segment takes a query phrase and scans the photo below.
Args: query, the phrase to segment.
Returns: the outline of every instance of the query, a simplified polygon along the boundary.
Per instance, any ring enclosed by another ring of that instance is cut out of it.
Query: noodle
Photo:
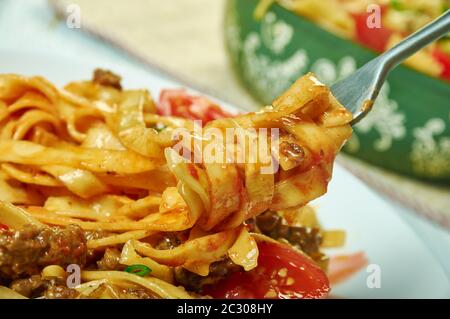
[[[150,296],[162,298],[190,298],[199,296],[193,285],[198,282],[215,283],[214,277],[237,271],[251,272],[258,269],[259,243],[263,235],[254,235],[249,222],[268,210],[276,211],[295,227],[302,223],[315,229],[319,227],[314,215],[304,205],[326,192],[335,156],[344,142],[351,134],[351,115],[331,95],[330,91],[311,74],[300,79],[271,105],[258,112],[215,120],[198,126],[190,118],[158,115],[151,96],[147,90],[122,90],[117,75],[99,70],[92,81],[72,82],[60,90],[41,77],[28,77],[0,74],[0,236],[10,236],[8,240],[38,240],[41,250],[24,258],[37,258],[41,252],[53,258],[44,258],[34,267],[3,267],[12,282],[17,278],[39,274],[48,287],[68,278],[66,258],[80,262],[81,284],[73,289],[58,286],[61,293],[68,289],[67,296],[79,298],[119,298],[123,296]],[[183,91],[183,96],[166,104],[173,108],[176,103],[193,103],[197,111],[208,103],[205,98],[192,98]],[[324,247],[343,245],[344,233],[324,231]],[[18,297],[11,289],[0,287],[0,297]],[[280,152],[275,133],[263,135],[269,128],[279,131]],[[219,136],[228,134],[227,129],[237,130],[230,140]],[[13,247],[35,247],[27,242]],[[0,267],[4,258],[0,253]]]
[[[137,230],[135,231],[131,231],[102,238],[89,240],[87,243],[87,247],[93,249],[99,248],[107,246],[113,246],[119,244],[123,244],[133,239],[138,240],[149,236],[152,232],[145,230]]]
[[[144,278],[130,274],[125,272],[113,271],[82,271],[82,279],[87,280],[109,279],[114,280],[120,281],[131,282],[144,287],[154,292],[162,298],[171,299],[191,299],[192,297],[182,288],[174,286],[165,281],[155,278],[148,277]]]

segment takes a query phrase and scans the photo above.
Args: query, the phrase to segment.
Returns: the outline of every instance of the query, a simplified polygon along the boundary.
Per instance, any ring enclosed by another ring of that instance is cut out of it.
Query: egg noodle
[[[249,226],[249,221],[266,212],[276,212],[288,226],[320,227],[308,203],[326,192],[335,156],[351,133],[351,115],[312,74],[305,75],[270,105],[258,112],[218,119],[203,124],[203,129],[214,128],[220,131],[230,128],[251,129],[266,128],[279,130],[279,171],[262,174],[259,157],[254,163],[211,163],[205,158],[199,163],[182,160],[181,151],[173,147],[181,141],[173,138],[174,131],[182,127],[193,133],[194,123],[192,119],[162,114],[147,90],[124,90],[119,85],[97,80],[72,82],[60,90],[41,76],[0,75],[0,225],[0,284],[0,298],[17,298],[25,296],[11,281],[38,274],[42,278],[67,278],[66,268],[70,261],[54,261],[62,256],[47,256],[58,240],[40,249],[46,252],[46,259],[17,261],[16,256],[31,256],[34,248],[11,248],[11,241],[25,238],[23,231],[32,227],[41,236],[56,229],[60,231],[81,229],[84,233],[93,235],[79,240],[87,251],[101,256],[117,251],[118,267],[101,267],[83,260],[79,282],[73,288],[78,298],[123,298],[119,291],[143,291],[157,298],[193,298],[206,296],[199,291],[195,292],[175,278],[178,270],[186,271],[192,275],[208,278],[213,264],[225,259],[247,273],[258,266],[258,242],[274,240]],[[320,231],[324,246],[331,247],[343,244],[343,233]],[[71,241],[65,250],[58,251],[67,258],[78,256]],[[173,235],[177,237],[177,244],[165,248],[157,244]],[[203,149],[214,141],[203,136],[200,144]],[[190,143],[183,143],[183,151],[196,152]],[[143,273],[138,274],[132,270],[135,265]]]

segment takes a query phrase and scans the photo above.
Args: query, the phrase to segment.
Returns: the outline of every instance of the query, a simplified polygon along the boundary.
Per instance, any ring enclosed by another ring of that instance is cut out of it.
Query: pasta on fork
[[[328,258],[320,249],[343,245],[345,238],[343,231],[323,231],[308,203],[326,192],[336,154],[351,134],[351,115],[312,74],[305,75],[270,105],[255,113],[231,115],[206,98],[189,94],[182,90],[164,90],[156,103],[147,90],[124,90],[120,83],[120,77],[108,71],[96,70],[92,80],[73,82],[60,89],[41,77],[28,77],[12,74],[0,75],[0,297],[87,298],[320,298],[328,294],[330,287],[326,273]],[[249,288],[257,276],[260,286],[257,290]],[[281,262],[273,263],[273,258],[281,258]]]

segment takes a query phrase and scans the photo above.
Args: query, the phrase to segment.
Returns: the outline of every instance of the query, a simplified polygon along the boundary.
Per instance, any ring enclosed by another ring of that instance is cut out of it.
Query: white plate
[[[450,298],[450,284],[443,270],[413,231],[408,226],[396,213],[394,207],[337,164],[327,194],[317,201],[316,205],[319,210],[319,216],[325,227],[346,229],[348,236],[347,246],[343,249],[330,252],[336,254],[342,251],[351,252],[364,250],[371,264],[379,265],[381,272],[381,288],[368,288],[366,281],[369,273],[362,271],[350,280],[334,288],[333,294],[340,297],[351,298]],[[160,89],[170,87],[180,87],[181,85],[151,70],[139,68],[131,64],[113,65],[100,61],[87,61],[81,56],[71,58],[19,52],[0,52],[0,73],[10,72],[31,75],[42,75],[59,85],[75,80],[89,79],[94,66],[108,68],[122,75],[124,87],[147,88],[157,97]]]

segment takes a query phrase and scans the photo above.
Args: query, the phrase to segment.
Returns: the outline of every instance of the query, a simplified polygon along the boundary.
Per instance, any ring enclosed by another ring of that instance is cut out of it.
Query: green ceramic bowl
[[[309,71],[313,71],[324,82],[329,85],[353,72],[365,63],[376,56],[373,52],[354,43],[340,38],[320,28],[311,22],[277,5],[272,5],[262,20],[258,21],[253,16],[258,0],[228,0],[225,21],[225,37],[229,55],[236,73],[250,93],[262,103],[268,104],[300,76]],[[353,138],[346,144],[344,151],[373,164],[410,176],[446,183],[450,183],[450,84],[441,80],[429,77],[405,66],[399,66],[391,74],[377,101],[373,110],[362,122],[355,126]]]

